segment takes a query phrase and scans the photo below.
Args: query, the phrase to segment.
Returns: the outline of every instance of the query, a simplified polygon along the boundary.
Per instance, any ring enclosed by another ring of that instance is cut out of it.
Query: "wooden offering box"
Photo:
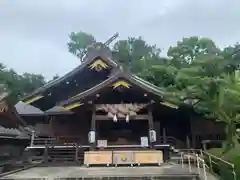
[[[89,151],[84,153],[84,163],[86,166],[93,165],[103,165],[110,166],[108,165],[112,164],[112,151]]]
[[[115,166],[120,165],[126,164],[131,165],[135,164],[134,157],[134,151],[113,151],[113,163]]]
[[[163,155],[162,151],[151,151],[145,150],[147,151],[135,151],[134,156],[135,154],[134,160],[135,158],[135,163],[139,165],[144,164],[157,164],[159,165],[163,163]]]

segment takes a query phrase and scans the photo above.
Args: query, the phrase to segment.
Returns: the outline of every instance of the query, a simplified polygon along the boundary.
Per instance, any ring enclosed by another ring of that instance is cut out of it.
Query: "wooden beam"
[[[130,117],[130,121],[133,120],[148,120],[149,116],[148,114],[144,115],[138,115]],[[97,120],[113,120],[113,118],[109,117],[106,115],[96,115],[95,118]],[[125,117],[118,117],[118,120],[125,120]]]

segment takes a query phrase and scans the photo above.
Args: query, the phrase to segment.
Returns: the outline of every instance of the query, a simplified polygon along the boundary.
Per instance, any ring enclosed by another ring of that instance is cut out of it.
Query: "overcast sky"
[[[62,75],[74,68],[79,64],[79,60],[67,51],[68,34],[72,31],[77,31],[81,30],[93,34],[99,42],[105,40],[116,32],[120,32],[120,39],[124,39],[128,36],[143,36],[149,43],[156,44],[162,49],[166,49],[171,45],[173,45],[184,36],[190,36],[195,35],[209,37],[216,41],[217,45],[221,47],[232,44],[240,40],[240,0],[0,0],[0,62],[4,63],[7,67],[10,67],[21,73],[24,72],[40,73],[49,78],[56,74]]]

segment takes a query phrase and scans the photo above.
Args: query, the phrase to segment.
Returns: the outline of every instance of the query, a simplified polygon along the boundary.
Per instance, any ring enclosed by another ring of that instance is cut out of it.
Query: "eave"
[[[25,103],[30,104],[44,97],[43,93],[48,89],[58,85],[63,82],[64,82],[73,77],[78,73],[84,69],[85,68],[89,68],[91,69],[95,66],[91,64],[97,59],[95,58],[100,58],[105,63],[112,68],[117,68],[119,65],[113,60],[111,58],[107,52],[100,49],[95,49],[91,51],[93,52],[87,53],[87,54],[84,58],[83,63],[65,75],[57,79],[52,81],[37,89],[32,93],[28,95],[21,100],[22,101]]]
[[[64,107],[77,102],[79,103],[86,97],[96,94],[104,88],[108,86],[117,86],[121,85],[127,87],[125,88],[130,88],[128,87],[128,83],[125,83],[124,80],[125,80],[131,84],[135,85],[142,89],[148,93],[154,94],[155,96],[159,97],[159,101],[163,98],[164,92],[164,90],[146,81],[141,78],[131,74],[131,73],[120,71],[119,71],[101,83],[85,91],[78,94],[67,100],[60,103],[61,106],[65,106]]]

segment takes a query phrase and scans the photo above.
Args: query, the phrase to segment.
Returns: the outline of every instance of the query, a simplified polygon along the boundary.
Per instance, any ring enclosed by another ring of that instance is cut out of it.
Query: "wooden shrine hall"
[[[188,144],[193,147],[199,146],[199,137],[213,138],[222,136],[223,128],[221,124],[214,124],[208,121],[197,119],[188,109],[180,108],[164,100],[164,90],[123,69],[113,58],[111,52],[108,47],[101,43],[96,43],[88,48],[82,64],[64,76],[55,80],[36,90],[21,101],[25,103],[31,105],[45,111],[44,115],[23,117],[27,124],[34,128],[31,144],[28,148],[34,150],[48,147],[49,149],[66,148],[77,148],[75,156],[79,156],[80,150],[83,155],[83,163],[86,165],[95,165],[99,164],[112,165],[131,164],[129,165],[152,164],[159,165],[168,159],[171,146],[179,148],[185,148],[187,139]],[[43,139],[42,143],[36,143],[38,139]]]

